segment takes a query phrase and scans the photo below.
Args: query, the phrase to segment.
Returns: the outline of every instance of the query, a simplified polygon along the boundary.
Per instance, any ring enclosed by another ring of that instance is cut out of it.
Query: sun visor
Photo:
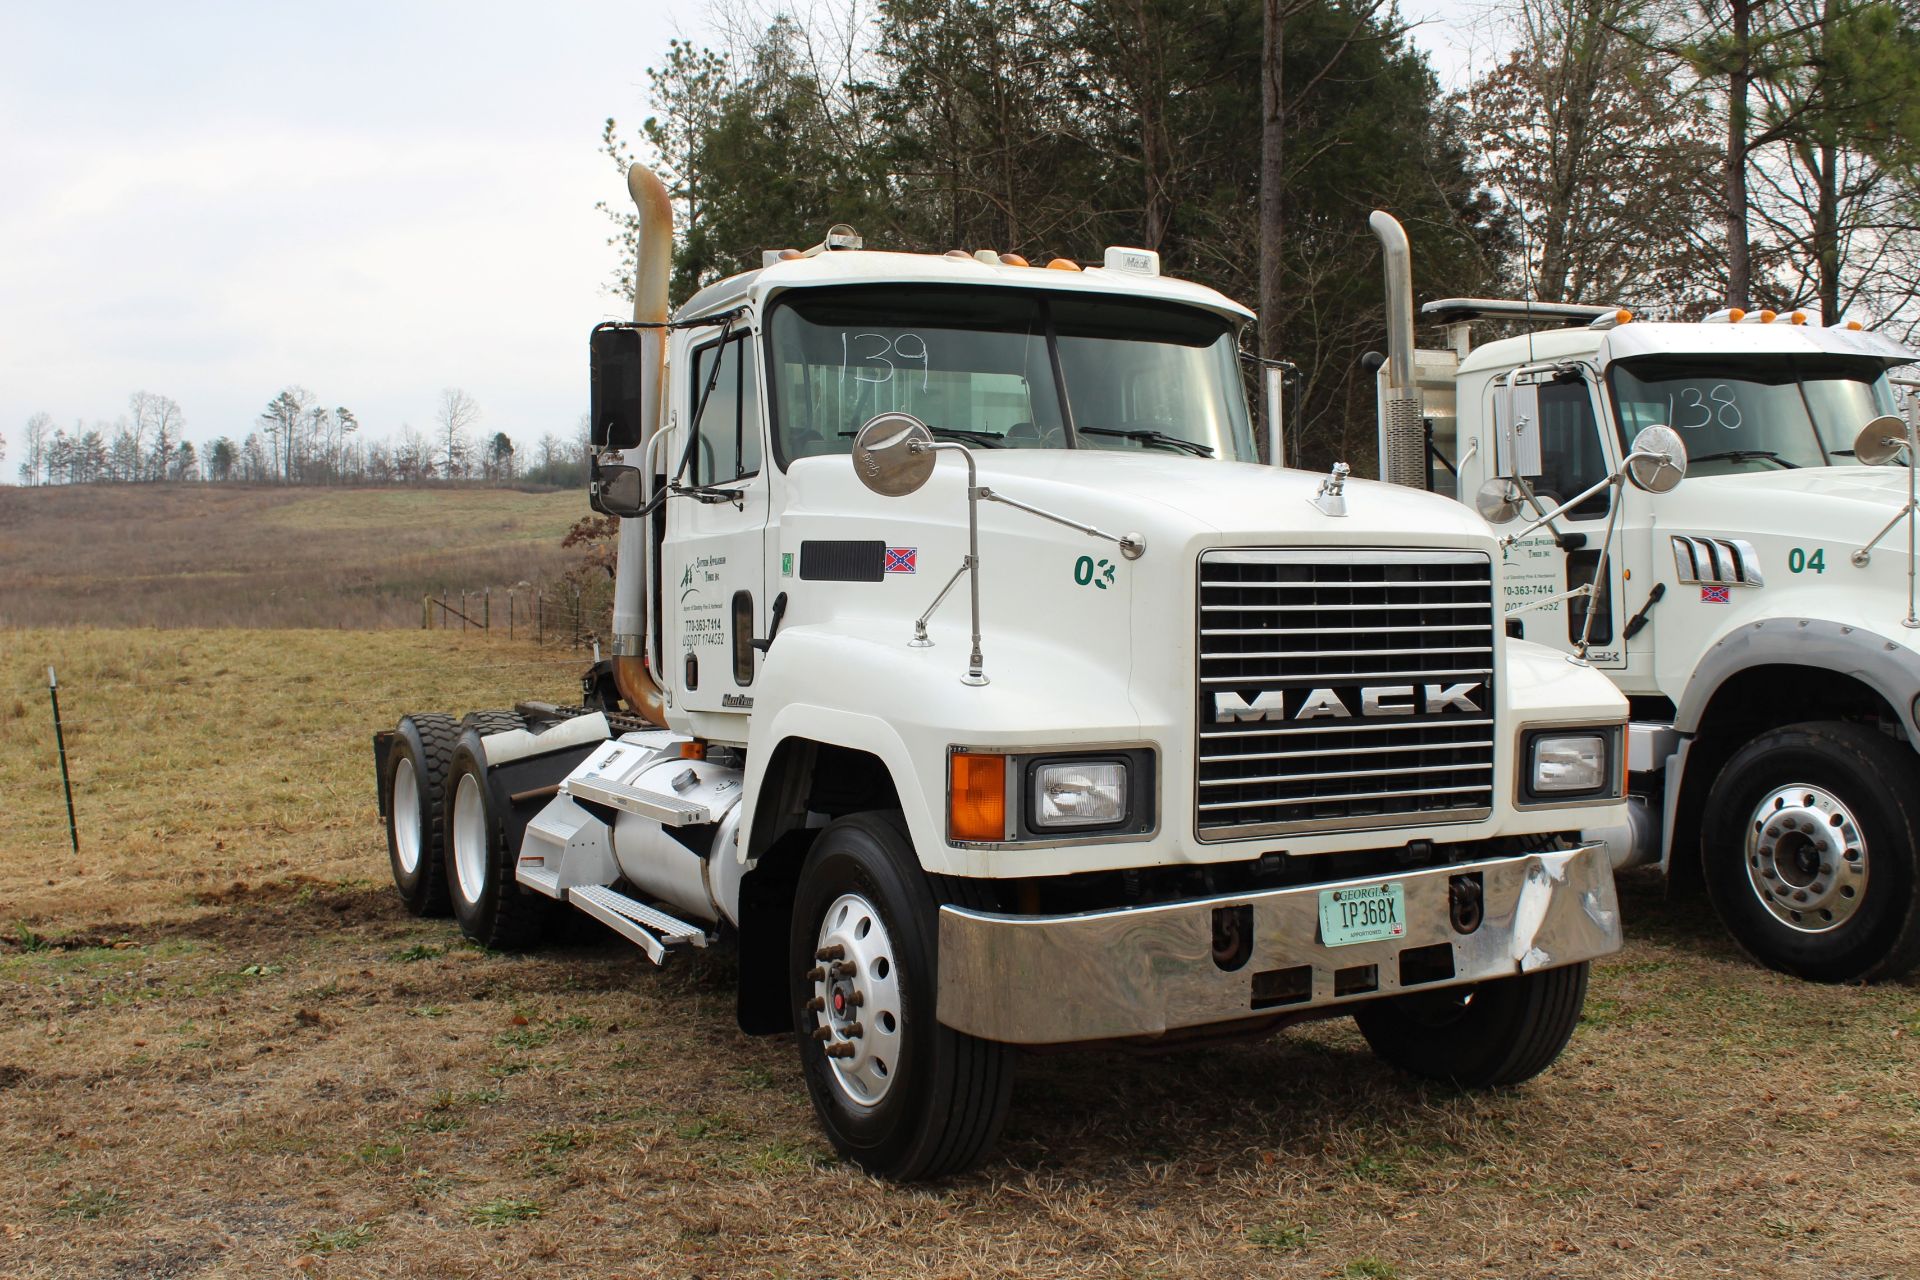
[[[1920,361],[1920,351],[1886,336],[1871,331],[1796,325],[1777,321],[1771,324],[1684,324],[1636,321],[1608,331],[1600,349],[1603,362],[1653,355],[1745,355],[1764,354],[1866,357],[1889,367]]]

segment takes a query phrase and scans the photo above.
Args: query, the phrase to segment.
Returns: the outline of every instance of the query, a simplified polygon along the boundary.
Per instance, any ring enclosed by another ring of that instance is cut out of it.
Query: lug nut
[[[864,993],[858,990],[854,990],[847,998],[847,1003],[852,1007],[859,1007],[864,1005]]]
[[[844,944],[836,943],[821,947],[816,953],[816,959],[823,961],[839,960],[845,956]]]
[[[842,1030],[842,1034],[849,1039],[861,1038],[864,1028],[860,1022],[856,1021],[846,1025]]]
[[[828,972],[830,977],[835,979],[853,977],[856,973],[856,966],[851,962],[834,961],[829,967]]]
[[[816,996],[809,999],[804,1007],[808,1012],[819,1012],[824,1010],[826,1006],[825,998],[820,996]]]
[[[807,981],[815,983],[823,982],[827,980],[827,972],[825,968],[817,966],[808,971],[805,976]]]
[[[812,1034],[812,1038],[817,1041],[826,1041],[832,1038],[832,1032],[829,1026],[822,1025],[815,1028]]]
[[[855,1047],[849,1043],[842,1042],[827,1046],[825,1053],[828,1058],[847,1058],[853,1056],[856,1051]]]

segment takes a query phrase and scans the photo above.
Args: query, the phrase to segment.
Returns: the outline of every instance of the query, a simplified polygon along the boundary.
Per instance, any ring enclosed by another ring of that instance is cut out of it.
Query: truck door
[[[1564,377],[1539,383],[1538,413],[1542,463],[1539,473],[1525,477],[1548,510],[1608,476],[1611,466],[1607,438],[1601,428],[1593,385],[1582,377]],[[1600,556],[1612,503],[1620,499],[1615,489],[1607,489],[1566,512],[1556,523],[1564,536],[1558,544],[1546,528],[1510,548],[1503,576],[1509,609],[1592,582]],[[1592,603],[1596,611],[1590,636],[1590,660],[1598,667],[1624,667],[1618,608],[1625,562],[1623,526],[1616,526],[1606,577]],[[1571,651],[1580,638],[1590,600],[1582,598],[1532,609],[1519,615],[1525,638]],[[1495,403],[1501,395],[1496,382],[1489,387],[1485,421],[1495,421]]]
[[[666,633],[662,645],[679,709],[738,718],[734,731],[709,719],[695,724],[695,732],[723,740],[744,741],[756,666],[751,640],[766,634],[765,541],[769,509],[769,480],[763,462],[763,402],[752,338],[744,324],[723,337],[719,331],[693,339],[675,398],[677,430],[671,470],[680,474],[680,488],[670,496],[662,580]]]

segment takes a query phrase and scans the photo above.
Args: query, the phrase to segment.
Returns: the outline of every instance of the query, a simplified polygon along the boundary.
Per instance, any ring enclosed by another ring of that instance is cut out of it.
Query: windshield
[[[1677,429],[1687,447],[1691,470],[1703,475],[1853,463],[1852,444],[1860,429],[1875,416],[1893,411],[1892,390],[1879,364],[1842,359],[1816,361],[1778,357],[1756,360],[1695,357],[1660,357],[1619,362],[1609,367],[1608,378],[1623,447],[1645,426],[1664,423]]]
[[[775,442],[782,466],[796,458],[849,451],[857,429],[878,413],[903,410],[925,421],[937,436],[990,448],[1086,448],[1161,452],[1254,461],[1255,454],[1230,321],[1201,309],[1122,297],[1048,294],[1027,290],[894,285],[800,290],[784,296],[771,312],[768,346]]]

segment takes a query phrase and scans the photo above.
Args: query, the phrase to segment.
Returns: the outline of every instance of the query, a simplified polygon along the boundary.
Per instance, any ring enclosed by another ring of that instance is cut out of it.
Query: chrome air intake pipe
[[[1409,242],[1401,224],[1387,212],[1373,211],[1368,223],[1383,245],[1386,314],[1389,345],[1380,402],[1379,451],[1381,480],[1416,488],[1426,488],[1426,450],[1424,411],[1415,373],[1414,313]]]
[[[635,267],[634,322],[651,326],[639,334],[647,366],[643,380],[642,414],[645,424],[642,445],[628,464],[652,468],[652,447],[660,427],[665,384],[669,278],[672,259],[672,212],[669,197],[660,179],[644,165],[634,164],[628,169],[628,188],[636,207],[638,224]],[[618,543],[613,614],[613,656],[615,683],[622,697],[636,713],[654,724],[665,725],[665,699],[653,664],[648,661],[649,584],[657,578],[649,519],[629,519],[621,521]]]

